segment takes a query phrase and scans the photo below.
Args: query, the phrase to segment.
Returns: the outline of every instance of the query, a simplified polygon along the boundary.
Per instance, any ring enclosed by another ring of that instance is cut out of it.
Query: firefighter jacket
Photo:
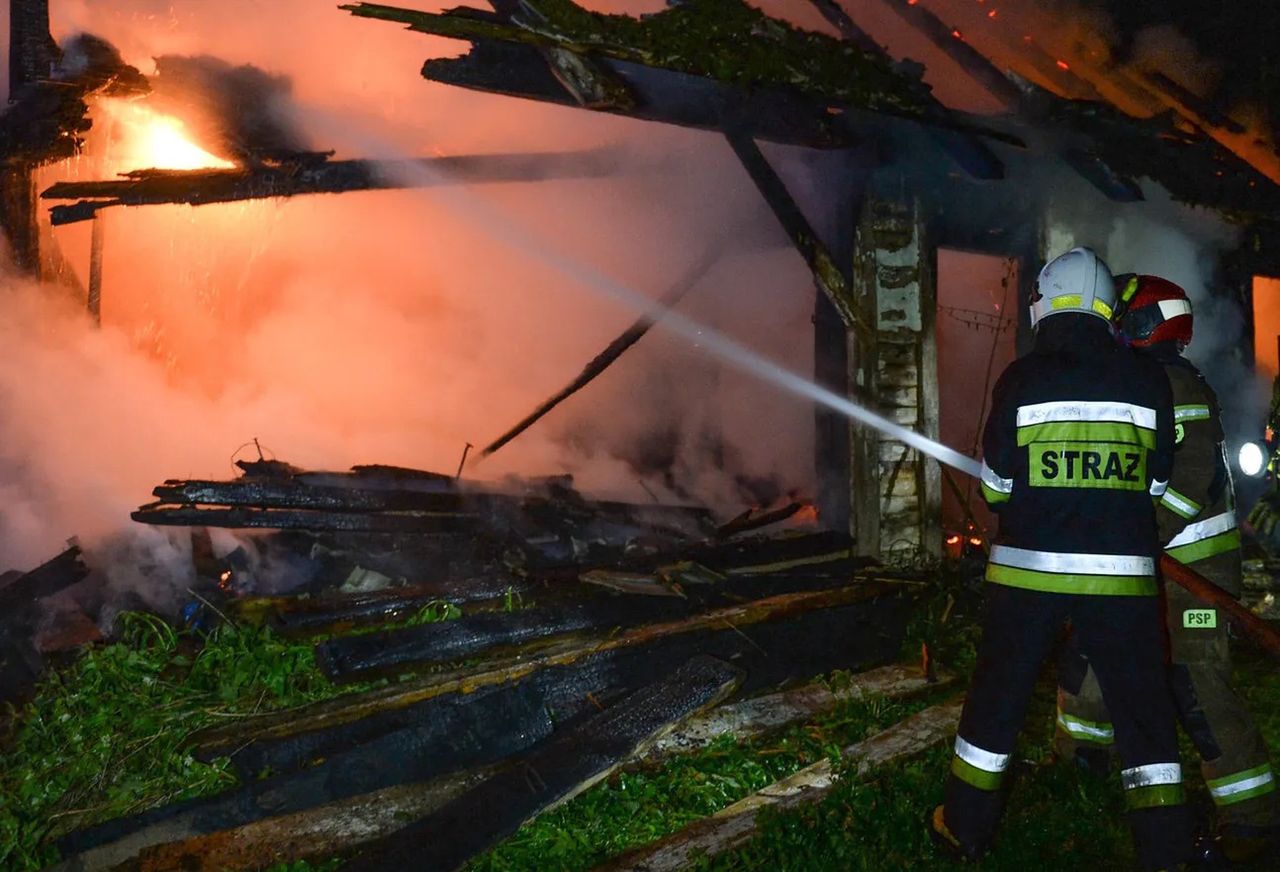
[[[1000,517],[999,530],[985,575],[989,582],[1046,592],[1106,595],[1155,595],[1155,560],[1159,553],[1154,501],[1165,495],[1172,464],[1175,439],[1173,402],[1168,379],[1159,363],[1116,344],[1107,323],[1091,315],[1062,313],[1041,322],[1032,352],[1009,365],[996,384],[983,440],[984,456],[982,492]]]
[[[1175,437],[1175,460],[1168,488],[1160,500],[1157,515],[1160,537],[1169,555],[1185,564],[1191,564],[1240,548],[1240,535],[1236,525],[1233,490],[1223,445],[1224,434],[1216,395],[1195,366],[1170,348],[1153,349],[1152,356],[1163,365],[1171,386],[1174,405]]]

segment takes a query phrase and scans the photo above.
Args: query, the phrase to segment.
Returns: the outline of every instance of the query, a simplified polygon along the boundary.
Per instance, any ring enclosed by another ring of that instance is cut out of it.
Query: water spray
[[[982,464],[967,455],[894,422],[765,357],[717,330],[667,307],[662,311],[660,326],[683,337],[696,347],[704,348],[726,363],[791,393],[811,400],[854,422],[873,429],[970,476],[980,477]],[[439,184],[448,180],[444,172],[420,162],[407,160],[389,164],[389,171],[406,183],[404,187],[431,191],[431,195],[450,201],[458,213],[463,214],[510,246],[553,267],[581,285],[604,294],[637,311],[655,314],[655,301],[627,285],[563,253],[550,248],[504,214],[484,203],[463,185]],[[329,132],[349,141],[358,127],[335,117]],[[368,142],[368,136],[360,145],[368,152],[387,152],[388,142]]]

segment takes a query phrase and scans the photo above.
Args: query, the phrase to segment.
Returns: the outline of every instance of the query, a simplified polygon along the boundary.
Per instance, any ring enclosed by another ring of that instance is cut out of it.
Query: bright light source
[[[1263,447],[1255,442],[1249,442],[1242,445],[1239,450],[1237,459],[1240,470],[1247,476],[1256,477],[1262,474],[1266,465],[1266,453]]]

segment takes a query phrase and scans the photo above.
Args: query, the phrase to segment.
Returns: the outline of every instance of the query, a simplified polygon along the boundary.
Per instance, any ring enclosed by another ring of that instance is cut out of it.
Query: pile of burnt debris
[[[752,735],[802,720],[853,696],[914,693],[937,682],[918,665],[895,665],[918,576],[855,557],[848,537],[798,522],[813,511],[798,503],[745,514],[720,527],[702,508],[589,501],[565,477],[478,487],[438,474],[387,467],[358,467],[347,473],[304,472],[275,461],[257,461],[236,481],[166,481],[133,517],[148,524],[190,525],[197,577],[188,623],[208,617],[270,626],[283,635],[316,638],[317,663],[335,684],[391,679],[305,707],[248,716],[190,737],[199,759],[229,757],[241,786],[73,832],[59,842],[67,869],[258,868],[280,860],[344,854],[353,868],[457,868],[534,816],[627,764],[701,747],[722,734]],[[759,806],[821,796],[836,777],[829,763],[804,775],[796,789],[727,810],[684,839],[653,850],[684,859],[694,842],[724,846],[749,835]],[[955,722],[954,704],[932,708],[850,751],[872,766],[942,739]],[[0,588],[0,598],[28,603],[84,577],[74,550]],[[209,527],[265,528],[237,550],[215,557]],[[268,563],[301,579],[287,594],[261,595],[253,575]],[[445,622],[386,624],[445,601],[462,614]],[[806,681],[838,669],[864,670],[842,691]],[[644,868],[676,868],[654,859]]]

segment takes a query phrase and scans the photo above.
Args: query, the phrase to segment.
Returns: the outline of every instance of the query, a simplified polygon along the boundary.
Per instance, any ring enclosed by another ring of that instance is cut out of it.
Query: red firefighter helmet
[[[1185,291],[1174,283],[1157,276],[1147,275],[1116,276],[1119,302],[1117,324],[1121,338],[1126,345],[1141,348],[1168,341],[1177,341],[1182,346],[1189,344],[1193,333],[1193,320],[1192,307]]]

